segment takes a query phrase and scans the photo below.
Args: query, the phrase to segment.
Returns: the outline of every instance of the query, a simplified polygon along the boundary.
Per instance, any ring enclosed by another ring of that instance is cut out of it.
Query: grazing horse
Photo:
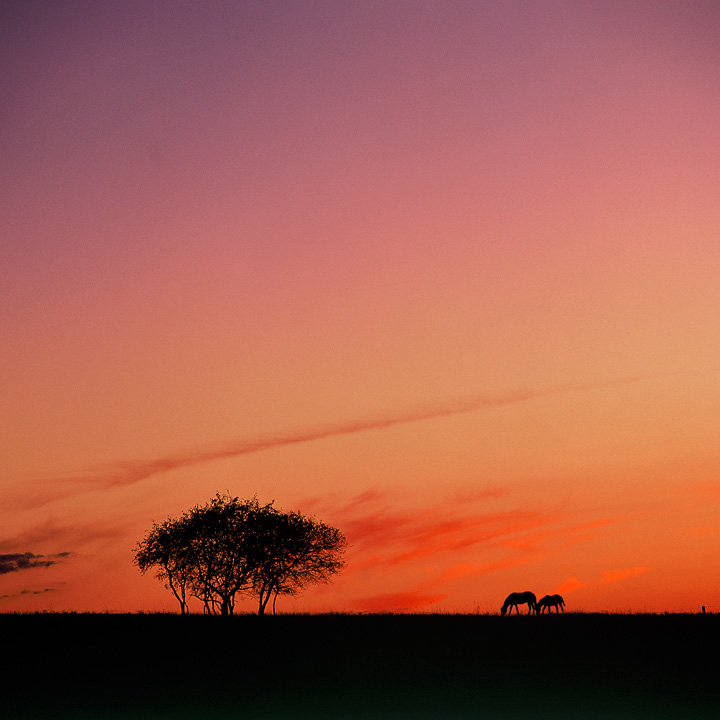
[[[564,606],[565,604],[563,598],[559,595],[546,595],[537,602],[536,611],[539,613],[543,613],[547,607],[549,613],[551,613],[551,608],[555,607],[557,613],[561,610],[564,614]]]
[[[518,593],[511,593],[506,599],[501,609],[501,616],[507,615],[509,609],[510,615],[514,606],[518,615],[519,613],[519,604],[528,604],[528,615],[534,611],[537,612],[537,607],[536,596],[529,591]]]

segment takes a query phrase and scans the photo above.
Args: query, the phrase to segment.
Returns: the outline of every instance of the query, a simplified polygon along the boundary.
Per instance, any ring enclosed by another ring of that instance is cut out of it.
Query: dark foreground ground
[[[720,633],[720,615],[594,615],[572,614],[535,617],[458,615],[352,615],[207,617],[203,616],[40,614],[36,615],[0,615],[0,636],[4,671],[1,676],[0,717],[5,719],[206,718],[297,719],[402,718],[720,718],[720,668],[717,662]]]

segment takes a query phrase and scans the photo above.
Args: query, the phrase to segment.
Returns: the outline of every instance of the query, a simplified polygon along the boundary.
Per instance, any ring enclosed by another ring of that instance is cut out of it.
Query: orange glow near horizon
[[[0,610],[176,610],[171,594],[132,566],[132,548],[152,524],[225,492],[299,510],[338,527],[348,537],[347,567],[332,583],[277,602],[279,611],[497,612],[508,592],[563,593],[569,611],[673,611],[720,608],[720,374],[720,230],[719,7],[701,0],[663,8],[652,2],[575,7],[560,2],[446,3],[224,3],[163,9],[132,0],[116,7],[8,5],[0,11],[3,104],[0,329],[2,334]],[[35,561],[18,568],[12,558],[28,552]]]

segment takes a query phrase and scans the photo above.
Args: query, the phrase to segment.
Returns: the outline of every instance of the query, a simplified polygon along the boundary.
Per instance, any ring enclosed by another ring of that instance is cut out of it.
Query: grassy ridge
[[[304,615],[212,617],[201,616],[56,614],[0,615],[0,631],[10,670],[3,677],[3,717],[12,720],[43,718],[320,718],[521,718],[594,717],[717,718],[720,714],[714,658],[720,634],[720,615],[603,615],[571,613],[559,616],[397,615]]]

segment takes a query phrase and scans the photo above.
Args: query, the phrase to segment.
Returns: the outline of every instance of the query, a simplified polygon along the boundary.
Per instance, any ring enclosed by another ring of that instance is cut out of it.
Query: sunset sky
[[[176,611],[179,605],[157,580],[132,566],[133,548],[152,524],[225,492],[312,515],[343,530],[348,540],[347,567],[333,583],[278,602],[278,611],[497,611],[509,591],[561,592],[570,611],[693,611],[720,608],[720,3],[708,1],[226,1],[10,2],[0,8],[0,364],[0,610]]]

